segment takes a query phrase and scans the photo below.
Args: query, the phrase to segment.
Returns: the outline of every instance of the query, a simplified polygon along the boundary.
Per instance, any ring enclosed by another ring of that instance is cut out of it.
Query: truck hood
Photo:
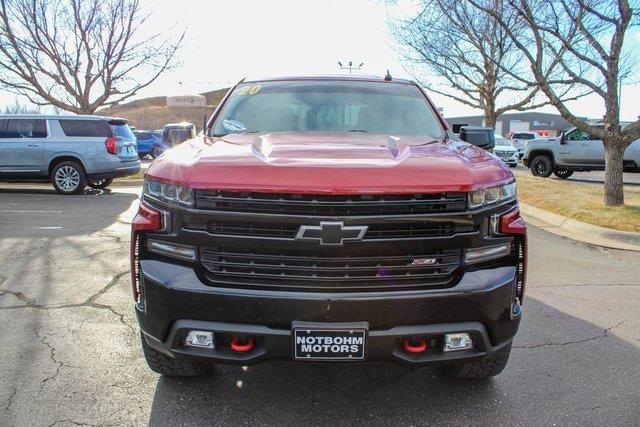
[[[478,147],[456,140],[438,140],[414,137],[398,137],[377,134],[351,133],[303,132],[305,133],[236,134],[218,138],[199,137],[168,150],[151,164],[145,177],[173,184],[194,188],[246,191],[326,194],[432,193],[469,191],[514,182],[513,174],[501,161]]]

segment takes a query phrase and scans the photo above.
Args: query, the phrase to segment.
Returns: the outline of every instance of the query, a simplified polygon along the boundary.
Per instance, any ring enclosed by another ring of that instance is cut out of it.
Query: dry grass
[[[608,228],[627,231],[640,232],[640,186],[625,186],[625,207],[604,207],[603,202],[603,184],[595,183],[584,183],[548,178],[538,178],[526,173],[516,173],[518,196],[521,201],[530,205],[585,222]]]

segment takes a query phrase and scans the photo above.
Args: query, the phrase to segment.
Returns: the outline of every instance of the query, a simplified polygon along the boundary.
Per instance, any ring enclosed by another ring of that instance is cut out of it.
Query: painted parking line
[[[0,210],[0,213],[61,213],[64,211],[54,211],[34,210]]]

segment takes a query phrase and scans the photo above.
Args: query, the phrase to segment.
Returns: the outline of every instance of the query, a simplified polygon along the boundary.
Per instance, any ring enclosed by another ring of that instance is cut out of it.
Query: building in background
[[[206,106],[206,97],[202,95],[196,94],[191,95],[187,95],[169,96],[166,99],[166,107],[202,107]]]
[[[496,133],[502,135],[506,135],[511,132],[518,132],[533,131],[541,135],[550,137],[559,135],[562,131],[570,128],[573,126],[557,114],[534,112],[516,113],[504,114],[498,117],[495,128]],[[454,132],[458,133],[460,127],[465,125],[480,126],[485,126],[484,115],[475,115],[477,116],[454,117],[446,119],[453,129]],[[586,118],[580,118],[582,121]]]

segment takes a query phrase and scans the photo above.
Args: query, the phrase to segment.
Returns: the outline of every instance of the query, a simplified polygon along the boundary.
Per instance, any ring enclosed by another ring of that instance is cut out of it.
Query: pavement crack
[[[519,345],[515,345],[511,348],[520,349],[534,349],[543,347],[556,346],[564,346],[583,343],[597,340],[604,337],[608,335],[611,330],[616,328],[623,324],[625,321],[623,320],[614,325],[604,329],[601,333],[595,336],[579,340],[575,340],[560,342],[554,342],[544,343],[527,346]]]
[[[55,421],[48,426],[48,427],[52,427],[58,424],[66,423],[74,425],[83,426],[92,426],[96,427],[100,426],[97,424],[93,424],[75,421],[70,419],[65,419],[63,420],[59,420]]]
[[[13,390],[8,399],[4,409],[5,409],[6,412],[9,412],[11,404],[12,404],[13,400],[17,393],[17,386],[16,388],[14,385]]]
[[[19,299],[19,300],[28,304],[37,304],[36,300],[25,295],[24,293],[17,291],[9,290],[11,289],[0,288],[0,295],[4,295],[7,294],[12,295]]]
[[[76,258],[71,259],[68,261],[75,261],[82,260],[95,257],[96,256],[111,252],[123,250],[123,247],[118,247],[116,248],[108,249],[96,252],[91,254]]]
[[[56,378],[60,371],[60,370],[64,364],[60,361],[56,359],[56,350],[46,339],[45,335],[40,335],[36,329],[33,330],[36,336],[40,339],[43,344],[49,348],[50,354],[50,358],[57,366],[56,371],[53,375],[46,378],[41,382],[40,389],[42,390],[48,381]]]
[[[134,331],[133,327],[125,321],[124,314],[118,313],[111,305],[95,302],[102,296],[117,284],[121,278],[129,273],[129,270],[116,274],[107,284],[95,293],[90,296],[82,303],[62,304],[40,304],[34,299],[27,296],[20,292],[0,289],[0,296],[3,292],[14,295],[26,304],[0,307],[0,310],[8,310],[30,308],[42,310],[54,310],[74,308],[85,307],[97,309],[107,310],[116,315],[122,324],[126,326],[132,331]]]

